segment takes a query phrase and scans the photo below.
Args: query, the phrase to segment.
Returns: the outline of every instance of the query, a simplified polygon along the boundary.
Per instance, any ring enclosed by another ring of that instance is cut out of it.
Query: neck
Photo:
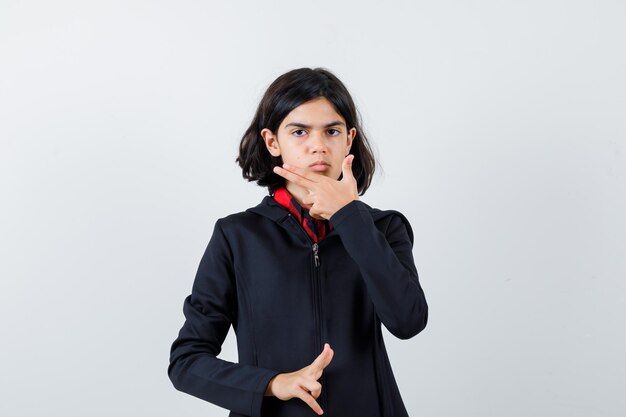
[[[305,189],[291,182],[287,182],[286,187],[287,191],[293,196],[300,206],[308,210],[310,207],[310,205],[307,205],[302,202],[304,197],[308,195],[308,191]]]

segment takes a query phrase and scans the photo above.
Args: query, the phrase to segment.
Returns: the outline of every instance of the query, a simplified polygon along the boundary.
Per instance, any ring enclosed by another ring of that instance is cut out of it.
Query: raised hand
[[[275,173],[307,190],[310,193],[301,201],[306,205],[310,205],[309,214],[314,218],[328,220],[338,210],[347,204],[354,200],[358,200],[358,189],[356,180],[352,172],[352,162],[355,155],[349,154],[344,160],[342,166],[343,178],[339,181],[320,174],[286,164],[282,167],[274,167]]]
[[[318,415],[322,415],[323,411],[316,400],[320,396],[322,387],[318,380],[322,375],[323,371],[329,364],[334,354],[328,343],[326,343],[322,352],[311,364],[295,372],[279,374],[271,379],[266,390],[265,396],[273,396],[285,401],[294,398],[299,398],[310,406]]]

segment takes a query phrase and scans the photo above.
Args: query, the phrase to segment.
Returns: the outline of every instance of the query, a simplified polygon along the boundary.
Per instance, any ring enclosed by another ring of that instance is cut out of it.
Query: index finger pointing
[[[308,179],[314,182],[317,182],[322,179],[327,178],[323,175],[312,171],[309,171],[303,168],[285,163],[284,162],[283,168],[300,176]]]
[[[315,182],[307,178],[296,174],[284,168],[278,167],[280,166],[276,166],[272,169],[275,173],[288,180],[305,188],[310,189]]]
[[[300,388],[296,396],[306,403],[310,407],[319,415],[323,415],[323,411],[313,396],[308,393],[304,389]]]

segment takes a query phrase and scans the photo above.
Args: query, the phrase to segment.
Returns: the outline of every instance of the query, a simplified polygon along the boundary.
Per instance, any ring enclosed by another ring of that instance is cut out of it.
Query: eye
[[[305,130],[301,129],[296,129],[298,130],[295,130],[291,133],[295,136],[303,136],[306,132]]]
[[[329,129],[327,132],[332,136],[336,136],[340,134],[340,131],[336,129]]]

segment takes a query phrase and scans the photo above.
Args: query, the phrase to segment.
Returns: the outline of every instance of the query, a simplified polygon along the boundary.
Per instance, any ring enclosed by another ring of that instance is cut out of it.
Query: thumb
[[[349,179],[350,181],[354,180],[354,177],[352,171],[352,164],[354,159],[354,155],[352,154],[348,154],[344,159],[342,166],[342,180],[344,180]]]
[[[330,347],[329,343],[326,343],[322,352],[314,361],[311,365],[312,371],[316,372],[317,371],[322,371],[329,364],[332,359],[334,352]]]

